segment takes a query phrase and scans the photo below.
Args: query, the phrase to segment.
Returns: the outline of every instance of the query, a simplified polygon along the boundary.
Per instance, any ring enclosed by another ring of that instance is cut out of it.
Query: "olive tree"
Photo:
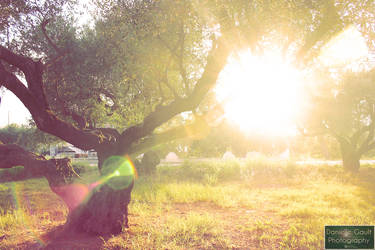
[[[265,44],[277,41],[284,51],[294,54],[297,61],[303,64],[316,54],[324,41],[342,29],[342,18],[345,14],[337,11],[334,1],[226,1],[176,1],[168,0],[98,1],[95,26],[79,29],[74,26],[74,18],[65,9],[75,3],[61,0],[47,0],[43,3],[19,1],[1,1],[0,85],[14,93],[31,113],[32,118],[39,129],[84,150],[95,150],[98,156],[101,179],[87,187],[88,196],[82,199],[70,183],[75,174],[68,159],[47,160],[15,145],[0,145],[0,168],[9,168],[15,165],[21,165],[43,174],[49,182],[51,189],[65,201],[70,210],[66,228],[103,235],[119,233],[123,226],[128,226],[128,214],[127,210],[134,181],[134,175],[129,159],[157,145],[180,138],[208,132],[210,120],[215,118],[209,110],[216,110],[214,105],[205,99],[211,93],[230,53],[249,47],[253,53],[262,53]],[[181,118],[180,114],[190,110],[194,114],[192,119]]]

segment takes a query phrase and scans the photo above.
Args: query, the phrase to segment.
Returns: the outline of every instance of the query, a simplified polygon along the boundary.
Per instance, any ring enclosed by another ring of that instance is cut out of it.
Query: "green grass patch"
[[[230,241],[222,237],[223,229],[221,224],[210,214],[200,214],[192,212],[184,216],[166,215],[162,225],[148,224],[136,228],[136,236],[131,238],[125,238],[122,236],[115,236],[105,242],[104,247],[106,249],[120,248],[141,249],[222,249],[226,249],[230,248]]]

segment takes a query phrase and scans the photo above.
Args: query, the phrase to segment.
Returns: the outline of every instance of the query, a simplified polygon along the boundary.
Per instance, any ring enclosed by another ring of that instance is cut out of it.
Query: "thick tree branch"
[[[2,169],[7,168],[11,168],[15,166],[23,166],[28,169],[30,169],[33,173],[38,174],[42,174],[44,170],[43,169],[47,160],[43,156],[39,156],[33,153],[26,151],[20,147],[14,144],[0,144],[0,168]]]
[[[174,128],[162,133],[152,135],[144,139],[139,143],[134,145],[129,149],[128,153],[131,155],[137,155],[145,152],[151,148],[158,145],[175,140],[185,138],[199,138],[203,137],[207,135],[210,129],[208,124],[203,117],[197,117],[194,123],[185,126],[181,126]]]
[[[47,103],[44,93],[42,83],[43,68],[43,64],[39,61],[36,62],[29,58],[16,54],[12,52],[6,48],[0,45],[0,59],[7,63],[16,67],[21,70],[24,74],[28,85],[28,87],[32,94],[36,97],[38,102],[44,106],[44,108],[48,108]]]
[[[13,144],[8,145],[0,144],[0,168],[10,168],[14,166],[24,166],[25,170],[32,174],[32,176],[44,176],[47,180],[52,191],[62,198],[70,210],[74,209],[77,205],[78,197],[76,192],[79,191],[70,185],[75,177],[80,178],[73,168],[70,159],[66,158],[62,159],[52,159],[48,160],[43,157],[27,151],[17,145]]]
[[[36,176],[40,175],[46,177],[51,187],[54,187],[67,184],[73,177],[80,177],[72,168],[70,159],[66,158],[62,159],[52,159],[48,160],[42,156],[29,152],[25,150],[19,146],[14,144],[0,144],[0,169],[9,168],[16,166],[22,166],[28,171]]]
[[[34,62],[33,60],[27,57],[22,56],[14,53],[8,49],[0,45],[0,59],[3,60],[11,65],[15,66],[26,74],[29,70],[29,69]]]
[[[31,114],[34,113],[38,112],[39,106],[35,99],[35,98],[25,85],[12,73],[8,72],[0,62],[0,84],[15,94],[22,102],[30,112]]]
[[[68,123],[63,121],[54,115],[51,110],[42,105],[31,91],[12,73],[6,71],[2,64],[0,64],[0,85],[2,85],[15,94],[30,112],[38,128],[45,132],[52,134],[80,148],[86,150],[92,149],[97,147],[102,143],[106,142],[109,143],[114,142],[113,137],[106,137],[101,130],[85,130],[79,129]]]
[[[154,134],[150,136],[145,138],[140,142],[136,144],[133,144],[129,150],[129,154],[135,156],[139,154],[143,153],[147,151],[151,148],[155,146],[175,140],[179,139],[188,138],[193,139],[202,138],[208,135],[211,126],[221,119],[224,113],[223,107],[221,103],[213,108],[203,115],[199,116],[195,116],[195,119],[193,123],[185,125],[170,129],[162,133]]]

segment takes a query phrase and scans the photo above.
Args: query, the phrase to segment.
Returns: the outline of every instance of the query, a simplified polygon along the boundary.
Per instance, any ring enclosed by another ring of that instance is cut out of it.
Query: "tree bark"
[[[134,182],[133,180],[124,180],[120,179],[115,181],[126,182],[130,182],[129,186],[123,189],[115,189],[106,183],[95,187],[90,186],[87,200],[83,200],[83,203],[69,213],[66,225],[66,230],[73,232],[79,231],[97,235],[108,235],[121,233],[123,228],[128,228],[128,205],[131,199],[131,192]],[[118,177],[122,179],[126,177]]]
[[[52,191],[54,192],[63,200],[70,210],[74,207],[74,202],[76,199],[77,193],[67,193],[63,192],[63,188],[72,184],[75,177],[79,177],[72,167],[70,159],[66,158],[62,159],[52,159],[48,160],[42,156],[29,152],[14,144],[0,144],[0,168],[10,168],[14,166],[24,166],[24,168],[34,176],[44,176],[47,180]]]
[[[113,158],[127,160],[123,157],[119,156],[109,156],[108,158],[108,154],[99,154],[99,158],[101,173],[99,180],[85,187],[84,191],[85,197],[81,197],[81,203],[69,213],[66,225],[66,230],[86,232],[91,234],[102,235],[117,234],[121,232],[123,228],[128,228],[128,205],[131,199],[131,193],[134,183],[134,173],[127,175],[114,175],[117,171],[122,172],[117,165],[110,165],[106,166],[105,162],[109,159]],[[106,155],[107,156],[104,160],[102,155]],[[119,162],[118,166],[123,163]]]

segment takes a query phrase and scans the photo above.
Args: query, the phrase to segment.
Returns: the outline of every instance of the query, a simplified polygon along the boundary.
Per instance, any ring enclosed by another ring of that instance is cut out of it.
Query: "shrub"
[[[92,170],[96,170],[96,168],[89,166],[91,165],[87,162],[75,162],[74,164],[73,162],[73,166],[72,164],[74,170],[78,175],[88,172]]]
[[[143,157],[141,161],[135,161],[134,163],[136,166],[140,175],[150,175],[155,173],[156,171],[156,166],[160,163],[160,159],[158,155],[155,151],[147,151],[143,156]]]
[[[198,181],[209,184],[217,184],[218,182],[230,180],[239,179],[240,177],[240,171],[241,165],[239,161],[235,160],[222,161],[220,160],[212,160],[208,161],[203,161],[199,162],[185,161],[182,166],[178,168],[178,171],[176,171],[177,178],[180,177],[185,180]]]

